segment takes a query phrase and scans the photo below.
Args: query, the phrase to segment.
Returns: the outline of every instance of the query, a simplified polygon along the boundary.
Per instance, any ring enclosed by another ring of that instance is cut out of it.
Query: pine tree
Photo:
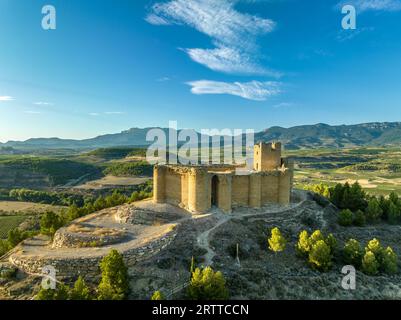
[[[117,250],[113,249],[108,255],[104,257],[100,263],[100,267],[102,274],[101,282],[98,287],[98,300],[121,300],[125,299],[128,293],[129,289],[129,285],[127,269],[122,256]]]
[[[69,298],[69,287],[61,283],[57,283],[56,289],[47,289],[41,288],[35,298],[37,300],[68,300]]]
[[[388,218],[389,212],[389,208],[391,201],[387,199],[382,195],[379,198],[379,205],[382,210],[383,213],[382,217],[387,220]]]
[[[286,240],[282,235],[279,229],[277,227],[271,230],[271,237],[272,238],[268,239],[269,247],[270,250],[276,253],[279,252],[284,251],[286,246]]]
[[[340,211],[338,218],[338,223],[342,226],[348,226],[352,225],[353,221],[353,213],[349,209],[345,209],[345,210]]]
[[[203,269],[196,268],[192,275],[192,279],[188,288],[188,295],[190,299],[197,300],[223,300],[228,298],[228,290],[226,289],[225,280],[223,275],[220,271],[214,272],[211,267],[207,267]]]
[[[394,252],[391,247],[387,247],[384,252],[383,256],[382,269],[385,273],[392,274],[396,273],[398,269],[397,259],[397,255]]]
[[[324,241],[325,241],[324,237],[321,231],[319,230],[315,230],[311,235],[309,239],[309,245],[312,246],[317,242],[321,240]]]
[[[329,247],[331,251],[331,255],[332,253],[333,255],[337,248],[337,241],[333,234],[331,232],[326,238],[325,242]]]
[[[303,230],[299,235],[299,237],[298,242],[296,246],[297,252],[301,254],[302,255],[306,255],[309,253],[310,249],[309,236],[307,231],[305,230]]]
[[[369,252],[368,251],[372,252],[379,263],[379,265],[382,261],[384,250],[380,243],[381,242],[377,239],[375,238],[371,240],[370,240],[365,248],[365,252]]]
[[[313,243],[312,248],[309,254],[309,262],[312,266],[313,267],[319,270],[324,272],[329,270],[332,264],[332,257],[330,247],[323,240],[319,240],[314,245]]]
[[[366,199],[366,194],[363,190],[361,186],[357,180],[351,187],[350,190],[349,206],[346,208],[348,208],[352,211],[363,210],[366,208],[366,202],[365,197]]]
[[[365,214],[362,210],[358,210],[355,214],[354,216],[353,223],[356,226],[362,227],[363,226],[366,224],[366,219]]]
[[[367,251],[364,256],[362,260],[362,269],[365,274],[370,275],[376,275],[378,272],[379,268],[379,264],[376,258],[374,253],[371,251]]]
[[[383,214],[383,210],[382,210],[378,201],[375,197],[368,202],[368,206],[366,210],[366,215],[368,220],[372,222],[373,222],[379,221]]]
[[[152,296],[151,299],[152,300],[165,300],[165,298],[161,291],[155,291]]]
[[[335,205],[338,207],[340,207],[343,196],[343,187],[341,184],[337,184],[335,187],[330,189],[330,201]]]
[[[70,299],[73,300],[91,300],[91,296],[89,287],[86,284],[82,276],[79,276],[79,277],[75,283],[74,282],[74,287],[71,289],[70,294]]]
[[[350,209],[350,208],[352,205],[351,193],[351,189],[348,183],[349,182],[345,183],[343,189],[342,198],[340,204],[340,208],[343,209]]]
[[[398,205],[400,200],[399,201],[399,197],[397,193],[393,192],[391,192],[389,196],[389,199],[393,204]]]
[[[349,239],[344,246],[343,255],[344,262],[347,264],[353,265],[355,268],[359,268],[361,264],[361,260],[363,256],[363,249],[362,249],[360,244],[357,240],[353,239]]]
[[[401,211],[397,205],[396,205],[392,202],[390,202],[388,212],[388,219],[389,223],[394,224],[396,224],[400,222],[401,218]]]

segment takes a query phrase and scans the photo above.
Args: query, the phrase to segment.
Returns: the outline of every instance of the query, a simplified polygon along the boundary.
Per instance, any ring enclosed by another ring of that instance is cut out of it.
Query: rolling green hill
[[[71,160],[40,157],[16,156],[4,156],[0,158],[0,188],[33,187],[51,187],[65,184],[71,180],[77,179],[88,174],[95,174],[100,172],[99,168],[90,164]]]

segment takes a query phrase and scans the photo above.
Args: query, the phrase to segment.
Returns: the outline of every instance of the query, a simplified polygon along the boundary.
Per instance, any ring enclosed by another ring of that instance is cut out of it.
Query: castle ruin
[[[238,166],[232,165],[205,165],[201,166],[163,165],[156,165],[154,169],[154,203],[167,203],[181,207],[193,213],[206,213],[214,206],[227,213],[231,212],[233,208],[241,206],[259,208],[268,203],[289,204],[293,181],[293,163],[287,159],[281,157],[281,143],[261,143],[254,146],[254,159],[253,170],[248,174],[238,174]]]

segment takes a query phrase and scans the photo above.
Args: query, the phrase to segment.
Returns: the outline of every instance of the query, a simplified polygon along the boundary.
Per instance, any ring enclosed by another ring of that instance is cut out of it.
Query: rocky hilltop
[[[401,255],[400,227],[382,223],[363,227],[340,227],[337,222],[337,209],[322,197],[305,191],[295,191],[290,206],[269,205],[259,209],[237,208],[229,215],[216,210],[204,215],[189,215],[184,210],[165,205],[154,206],[150,200],[104,210],[76,221],[58,231],[52,243],[43,239],[31,240],[17,248],[8,258],[20,269],[16,279],[0,283],[0,295],[5,298],[30,299],[37,291],[41,280],[33,275],[43,263],[56,262],[64,282],[73,281],[79,274],[84,275],[89,282],[97,283],[99,271],[95,262],[111,248],[119,248],[128,263],[131,282],[131,299],[148,299],[155,290],[162,290],[168,298],[184,298],[185,288],[188,283],[190,261],[193,256],[198,266],[212,265],[215,270],[221,270],[226,278],[231,299],[401,299],[401,274],[369,276],[357,271],[357,290],[345,291],[341,286],[343,261],[335,258],[331,270],[324,273],[311,269],[306,260],[299,257],[295,249],[299,233],[303,230],[310,232],[319,229],[325,234],[333,233],[338,242],[338,248],[342,248],[348,239],[353,238],[365,244],[374,237],[380,239],[383,246],[391,246],[397,255]],[[267,239],[273,227],[279,227],[288,242],[286,250],[278,254],[268,250]]]

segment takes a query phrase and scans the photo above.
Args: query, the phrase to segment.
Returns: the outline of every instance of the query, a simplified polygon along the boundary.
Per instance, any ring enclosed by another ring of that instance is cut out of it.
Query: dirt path
[[[205,266],[208,266],[212,264],[212,259],[214,258],[215,254],[214,250],[210,247],[209,236],[212,231],[218,228],[218,227],[232,219],[233,217],[232,215],[220,213],[216,213],[215,216],[219,219],[217,223],[211,228],[198,235],[197,240],[198,245],[202,248],[206,250],[207,252],[204,256],[204,262]]]
[[[213,259],[216,254],[210,245],[210,241],[209,237],[212,232],[222,225],[234,218],[241,219],[246,217],[261,216],[259,215],[272,214],[272,220],[274,220],[276,214],[279,214],[298,207],[302,205],[306,201],[304,200],[296,204],[288,206],[281,210],[271,211],[269,210],[256,213],[240,213],[240,212],[232,214],[225,214],[220,212],[214,213],[214,217],[218,217],[218,222],[211,228],[203,232],[197,236],[197,242],[199,246],[208,252],[203,256],[204,260],[204,266],[209,266],[213,264]]]

